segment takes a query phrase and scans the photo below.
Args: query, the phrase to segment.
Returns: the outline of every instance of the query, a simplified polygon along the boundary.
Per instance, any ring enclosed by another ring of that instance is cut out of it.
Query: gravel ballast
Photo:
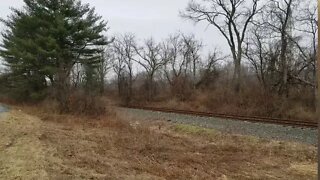
[[[8,108],[1,104],[0,105],[0,113],[7,112],[8,110]]]
[[[215,129],[222,132],[227,133],[246,135],[250,135],[255,136],[260,138],[277,140],[297,142],[310,144],[317,145],[317,130],[310,128],[300,128],[273,124],[257,123],[218,118],[206,117],[201,117],[188,115],[184,115],[172,113],[167,113],[151,111],[134,109],[122,108],[118,109],[120,115],[129,116],[136,119],[147,120],[163,120],[170,121],[174,123],[186,124]]]

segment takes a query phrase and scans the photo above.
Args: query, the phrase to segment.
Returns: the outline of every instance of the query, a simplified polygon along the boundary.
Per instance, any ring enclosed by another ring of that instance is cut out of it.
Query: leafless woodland
[[[182,6],[179,15],[181,19],[195,24],[204,23],[213,28],[223,37],[227,46],[208,49],[205,44],[194,35],[175,32],[160,41],[153,37],[138,38],[132,33],[109,35],[104,46],[95,50],[99,53],[100,61],[93,66],[83,63],[75,59],[71,64],[57,68],[63,70],[57,75],[48,75],[45,80],[50,81],[42,85],[54,92],[55,96],[67,110],[70,104],[78,104],[71,101],[74,94],[79,92],[94,96],[98,94],[111,97],[122,104],[144,104],[174,108],[199,110],[241,114],[247,114],[268,116],[305,118],[310,120],[314,119],[315,111],[316,65],[318,20],[316,2],[310,1],[284,0],[194,0]],[[89,100],[92,102],[84,106],[88,107],[93,106],[95,100]],[[214,45],[216,37],[209,37]]]
[[[239,112],[262,115],[286,116],[307,115],[311,120],[314,113],[315,100],[315,72],[317,48],[317,4],[310,1],[286,0],[270,0],[266,1],[252,0],[232,0],[224,1],[220,0],[204,1],[199,0],[190,2],[180,13],[181,18],[188,20],[192,23],[206,23],[218,30],[228,44],[228,53],[222,53],[218,47],[204,53],[204,44],[192,34],[185,34],[178,32],[174,32],[162,41],[155,41],[153,37],[148,37],[144,40],[137,39],[134,34],[130,33],[116,36],[113,43],[105,47],[104,62],[100,69],[105,80],[103,86],[107,87],[108,92],[103,93],[118,95],[122,103],[160,104],[166,106],[165,102],[174,101],[173,106],[177,108],[201,108],[212,111]],[[82,79],[77,78],[76,84]],[[207,37],[214,40],[216,37]],[[73,74],[78,75],[79,71]]]

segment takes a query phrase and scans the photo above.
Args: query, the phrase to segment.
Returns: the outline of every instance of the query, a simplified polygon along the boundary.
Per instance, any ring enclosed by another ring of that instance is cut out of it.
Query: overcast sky
[[[212,26],[208,27],[205,23],[194,25],[194,23],[179,17],[179,11],[183,10],[186,7],[189,0],[82,0],[82,2],[87,3],[96,8],[96,12],[101,15],[102,15],[105,20],[109,21],[110,30],[108,34],[112,35],[117,34],[122,34],[128,32],[134,33],[139,40],[145,39],[153,36],[157,41],[166,38],[170,34],[181,31],[188,34],[193,32],[197,38],[203,41],[206,47],[205,53],[209,50],[217,47],[224,52],[228,52],[225,40],[217,32]],[[10,7],[23,7],[23,0],[1,0],[0,13],[0,17],[5,18],[10,12]],[[0,25],[0,30],[4,28]]]

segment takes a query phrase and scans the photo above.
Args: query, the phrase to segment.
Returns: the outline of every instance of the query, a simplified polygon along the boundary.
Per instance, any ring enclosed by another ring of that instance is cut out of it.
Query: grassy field
[[[171,124],[160,121],[151,123],[130,118],[126,119],[119,119],[115,113],[109,113],[108,117],[100,118],[76,117],[77,116],[50,114],[40,111],[35,108],[24,108],[26,113],[13,109],[10,113],[3,114],[0,121],[0,137],[0,179],[137,179],[278,179],[316,179],[316,147],[301,144],[262,140],[252,137],[228,135],[211,130],[192,126]],[[27,115],[28,112],[37,115],[33,116]]]

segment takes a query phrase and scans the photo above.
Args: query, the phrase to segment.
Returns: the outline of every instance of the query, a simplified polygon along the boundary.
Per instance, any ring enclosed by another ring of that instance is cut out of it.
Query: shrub
[[[83,91],[76,91],[70,96],[69,101],[69,107],[70,113],[76,114],[80,114],[94,116],[98,116],[106,113],[106,109],[105,106],[106,106],[105,102],[103,102],[102,98],[96,95],[88,94]]]

